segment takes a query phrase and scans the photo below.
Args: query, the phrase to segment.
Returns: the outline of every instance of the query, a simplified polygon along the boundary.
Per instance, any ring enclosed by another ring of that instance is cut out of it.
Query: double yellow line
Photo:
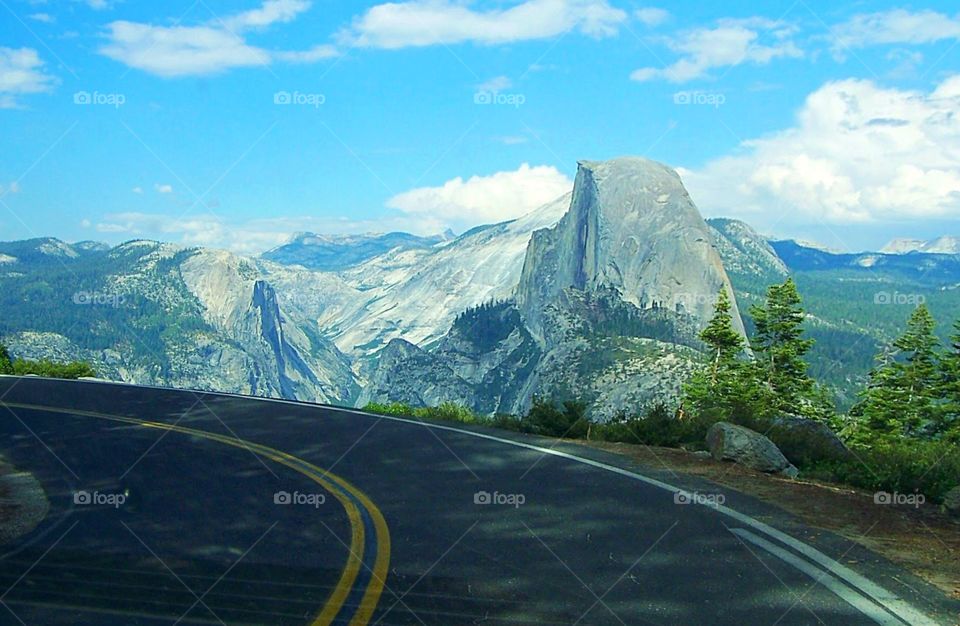
[[[339,616],[363,566],[366,536],[366,525],[357,503],[361,505],[373,524],[376,541],[376,554],[370,580],[359,605],[349,621],[350,626],[363,626],[369,623],[384,588],[390,560],[390,539],[388,527],[382,514],[368,496],[342,478],[294,456],[269,447],[236,438],[182,426],[96,412],[29,404],[0,401],[0,406],[96,418],[185,434],[248,450],[289,468],[311,479],[336,498],[344,508],[351,526],[351,538],[347,562],[336,585],[320,613],[310,622],[314,626],[328,626]]]

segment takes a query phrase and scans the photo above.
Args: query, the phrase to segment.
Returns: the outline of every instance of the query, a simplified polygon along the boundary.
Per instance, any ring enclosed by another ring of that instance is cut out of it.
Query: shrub
[[[92,377],[96,375],[95,370],[88,364],[83,362],[57,363],[48,360],[32,361],[17,358],[12,364],[12,373],[16,375],[24,375],[33,374],[46,377],[68,379],[77,379],[81,377]]]
[[[397,402],[393,403],[368,403],[363,410],[373,413],[443,421],[449,421],[461,423],[474,423],[485,422],[489,419],[475,414],[467,407],[450,402],[443,403],[436,407],[416,407],[403,403]]]
[[[416,416],[421,418],[464,423],[474,423],[478,421],[478,417],[467,407],[450,402],[445,402],[436,407],[426,407],[415,410]]]
[[[522,418],[508,414],[498,414],[493,417],[488,419],[487,425],[493,427],[515,432],[522,432],[523,428],[523,422]]]
[[[585,437],[591,424],[586,417],[586,406],[583,402],[571,401],[565,401],[561,407],[540,398],[535,398],[532,406],[526,417],[521,421],[521,430],[525,432],[541,435],[565,438],[580,438]]]
[[[704,446],[706,433],[713,421],[692,414],[680,419],[663,404],[656,404],[642,416],[624,417],[597,426],[594,431],[596,438],[608,441],[671,447],[678,447],[682,445],[701,448]]]
[[[379,414],[401,416],[415,416],[415,409],[409,405],[402,403],[369,403],[362,409],[365,411]]]
[[[13,366],[7,347],[0,343],[0,374],[13,374]]]
[[[870,490],[905,493],[921,493],[931,502],[940,502],[948,491],[960,484],[960,449],[950,443],[915,440],[902,440],[853,449],[855,454],[850,460],[819,463],[809,469],[807,475]]]

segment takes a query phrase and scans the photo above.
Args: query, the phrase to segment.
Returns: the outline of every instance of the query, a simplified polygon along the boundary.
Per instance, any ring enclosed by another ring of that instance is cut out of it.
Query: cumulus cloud
[[[330,45],[319,45],[304,51],[272,51],[251,44],[243,37],[247,31],[266,28],[270,25],[290,22],[312,5],[308,0],[266,0],[259,8],[212,20],[204,24],[188,26],[181,25],[165,26],[120,20],[108,23],[106,35],[109,42],[99,48],[99,53],[132,67],[167,78],[213,74],[237,68],[269,65],[275,61],[299,63],[312,62],[337,55],[337,51]]]
[[[154,187],[156,192],[163,194],[169,194],[173,192],[172,185],[168,184],[155,184]],[[134,190],[137,194],[139,188],[135,188]]]
[[[497,172],[488,176],[473,176],[465,180],[461,177],[454,178],[437,187],[426,187],[416,188],[394,196],[387,201],[387,206],[404,212],[409,215],[429,219],[436,223],[452,227],[456,230],[478,225],[504,221],[521,216],[563,195],[571,190],[573,182],[553,166],[534,166],[524,163],[517,170]]]
[[[267,51],[248,45],[242,38],[227,30],[211,26],[182,26],[168,27],[124,21],[115,21],[108,25],[110,43],[100,48],[101,53],[128,66],[165,77],[211,74],[238,67],[262,66],[270,64],[270,56]]]
[[[654,7],[644,7],[634,11],[634,17],[641,23],[647,26],[653,27],[662,24],[670,18],[670,13],[666,10]]]
[[[603,37],[615,34],[620,24],[628,18],[625,12],[610,5],[607,0],[527,0],[508,8],[484,10],[472,9],[464,3],[450,0],[410,0],[406,2],[392,2],[374,6],[355,19],[350,27],[340,33],[340,39],[352,46],[392,49],[408,47],[455,44],[468,42],[489,45],[548,38],[575,30],[592,37]]]
[[[901,9],[895,9],[888,11],[856,15],[846,22],[832,29],[833,50],[836,55],[842,57],[842,50],[889,44],[926,44],[948,39],[960,39],[960,15],[953,17],[932,10],[912,11]]]
[[[887,220],[960,217],[960,74],[947,79],[929,93],[884,88],[870,81],[851,79],[826,84],[808,96],[793,127],[742,144],[737,154],[713,160],[700,169],[680,171],[698,205],[707,213],[738,216],[754,221],[772,220],[783,224],[816,221],[838,224],[865,223]]]
[[[55,78],[45,73],[44,64],[34,48],[15,48],[0,47],[0,108],[15,108],[20,106],[20,99],[23,95],[50,92],[58,82]]]
[[[266,0],[260,8],[243,12],[225,19],[224,24],[229,30],[240,31],[252,28],[263,28],[276,23],[284,23],[292,21],[300,14],[309,9],[312,4],[307,0]]]
[[[667,39],[667,44],[670,49],[681,55],[680,59],[664,68],[646,67],[635,70],[631,75],[632,80],[641,81],[663,79],[677,83],[689,81],[705,76],[713,69],[740,65],[746,63],[763,65],[777,58],[801,58],[805,53],[790,39],[796,30],[783,22],[754,17],[743,19],[722,19],[713,28],[696,28]]]

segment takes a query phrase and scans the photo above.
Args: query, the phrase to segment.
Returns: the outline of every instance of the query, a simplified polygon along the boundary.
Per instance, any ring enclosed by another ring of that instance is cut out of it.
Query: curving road
[[[704,624],[953,624],[959,607],[919,580],[840,538],[805,527],[774,509],[716,486],[573,445],[482,429],[419,422],[309,404],[93,382],[4,377],[0,379],[0,455],[40,479],[52,504],[49,518],[30,534],[0,549],[0,623],[19,624]]]

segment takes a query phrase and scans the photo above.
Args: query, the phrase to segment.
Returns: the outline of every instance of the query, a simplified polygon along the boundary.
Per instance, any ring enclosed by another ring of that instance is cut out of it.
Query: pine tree
[[[803,338],[803,327],[804,315],[799,294],[792,278],[788,278],[782,285],[773,285],[768,290],[765,306],[753,306],[750,311],[756,326],[756,332],[751,345],[756,355],[755,368],[756,375],[764,384],[772,411],[819,417],[823,415],[824,409],[817,400],[822,397],[816,388],[815,382],[807,373],[807,364],[803,358],[814,344],[813,340]]]
[[[868,444],[878,439],[885,439],[898,435],[902,430],[898,408],[903,405],[905,397],[904,391],[897,381],[894,356],[891,350],[883,350],[876,358],[876,364],[869,374],[869,380],[866,388],[861,394],[862,400],[850,410],[853,421],[850,437],[853,441],[862,444]]]
[[[13,365],[8,350],[4,344],[0,344],[0,374],[13,374]]]
[[[954,323],[954,333],[951,338],[949,349],[942,357],[940,363],[940,372],[941,383],[940,388],[943,405],[938,429],[945,438],[954,442],[960,443],[960,319]]]
[[[943,387],[943,376],[937,360],[938,341],[934,333],[935,321],[926,306],[921,304],[910,316],[905,333],[893,342],[894,354],[883,357],[870,375],[870,380],[861,402],[852,412],[858,419],[862,433],[857,437],[862,441],[872,438],[885,439],[920,436],[937,431],[942,425],[943,406],[938,396]]]
[[[714,316],[700,335],[700,339],[710,347],[712,356],[711,381],[716,383],[721,364],[727,366],[742,353],[744,346],[744,338],[734,329],[731,313],[731,302],[725,289],[720,290],[715,308]]]
[[[733,325],[731,300],[725,290],[720,290],[713,317],[701,333],[699,338],[706,344],[709,359],[702,369],[695,373],[684,389],[684,403],[692,414],[708,421],[741,421],[753,417],[759,391],[749,375],[749,363],[742,358],[745,345],[744,339],[736,330]]]

